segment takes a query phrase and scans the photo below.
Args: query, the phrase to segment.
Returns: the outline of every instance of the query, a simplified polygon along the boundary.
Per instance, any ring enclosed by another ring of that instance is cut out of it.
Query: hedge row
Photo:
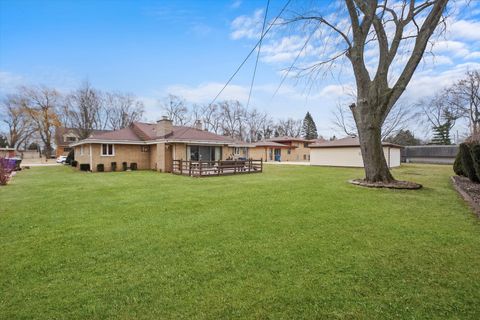
[[[453,167],[454,172],[458,175],[467,177],[473,182],[480,182],[480,144],[476,143],[462,143],[459,147],[459,151],[456,157]]]

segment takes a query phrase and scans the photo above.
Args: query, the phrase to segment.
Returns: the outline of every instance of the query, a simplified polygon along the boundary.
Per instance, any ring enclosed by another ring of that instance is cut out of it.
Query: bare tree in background
[[[419,109],[418,118],[423,120],[429,130],[435,135],[440,136],[442,141],[438,141],[438,143],[445,144],[449,144],[449,134],[456,122],[461,116],[461,111],[458,106],[458,103],[452,103],[452,99],[449,99],[449,90],[442,90],[431,97],[423,98],[416,104]]]
[[[275,127],[276,130],[279,136],[285,136],[294,137],[296,138],[301,137],[303,127],[303,123],[301,119],[297,119],[297,120],[290,118],[289,118],[285,120],[279,120]]]
[[[189,112],[188,108],[184,99],[178,96],[170,94],[161,105],[162,110],[164,111],[166,116],[173,121],[173,124],[182,126],[187,124],[189,120],[188,112]]]
[[[392,109],[382,125],[381,132],[381,138],[383,142],[388,137],[406,129],[409,123],[415,115],[414,109],[412,106],[401,103],[397,103]],[[349,110],[353,105],[347,106],[338,103],[333,115],[334,116],[333,123],[335,128],[342,131],[349,136],[358,136],[358,132],[352,112]]]
[[[88,81],[85,81],[80,88],[68,95],[62,108],[60,114],[63,114],[64,121],[63,126],[70,126],[79,130],[80,139],[87,139],[95,129],[104,129],[105,127],[106,119],[104,119],[105,112],[103,112],[103,100],[101,92],[93,88]]]
[[[139,121],[142,119],[144,112],[144,107],[143,103],[135,98],[132,94],[116,93],[106,93],[104,100],[105,108],[108,114],[108,119],[109,129],[116,130],[128,127],[130,125],[134,122]]]
[[[470,126],[470,132],[472,135],[476,135],[480,133],[480,71],[478,70],[467,72],[465,78],[458,81],[450,88],[448,89],[449,101],[452,104],[457,106],[459,111],[462,116],[468,119]]]
[[[247,133],[245,139],[248,142],[254,142],[262,139],[263,135],[262,129],[264,125],[268,120],[268,114],[261,112],[254,108],[254,109],[250,110],[246,110],[246,114],[245,121],[247,129]]]
[[[216,104],[208,104],[203,106],[202,105],[201,111],[205,128],[207,130],[216,134],[219,134],[221,129],[222,120],[219,106]]]
[[[220,114],[222,119],[222,130],[224,135],[229,136],[233,138],[243,140],[244,138],[245,124],[246,111],[241,104],[237,101],[221,101],[219,105]]]
[[[314,30],[324,27],[331,32],[331,36],[324,36],[320,38],[325,47],[334,47],[339,50],[303,69],[308,72],[316,73],[325,66],[331,66],[334,61],[345,56],[350,63],[354,74],[356,86],[356,102],[350,107],[357,128],[365,171],[365,181],[383,184],[396,183],[386,162],[381,143],[382,126],[393,107],[405,90],[422,58],[431,37],[442,19],[448,0],[399,1],[375,0],[344,0],[346,11],[345,16],[340,12],[327,16],[318,11],[312,10],[303,14],[297,14],[287,22],[291,23],[300,22],[303,28],[310,23]],[[365,49],[369,46],[378,51],[378,60],[374,68],[365,60]],[[394,74],[394,70],[399,70],[398,75]],[[407,62],[400,64],[405,57]],[[371,75],[369,69],[374,70]]]
[[[1,104],[0,113],[2,116],[2,121],[7,125],[8,129],[6,136],[9,146],[18,150],[19,146],[30,138],[34,131],[31,120],[23,107],[24,103],[22,96],[17,94],[10,94],[4,98]]]
[[[57,90],[42,86],[40,87],[22,87],[21,89],[23,108],[28,115],[36,131],[44,145],[44,153],[47,158],[51,156],[53,148],[52,147],[52,143],[55,127],[60,126],[61,124],[58,115],[57,110],[62,103],[61,96]]]

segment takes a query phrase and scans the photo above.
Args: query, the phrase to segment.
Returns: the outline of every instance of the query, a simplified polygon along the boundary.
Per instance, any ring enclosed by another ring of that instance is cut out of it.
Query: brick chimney
[[[194,124],[194,128],[199,130],[203,130],[202,125],[202,121],[200,120],[196,120]]]
[[[173,128],[173,125],[172,120],[168,119],[168,117],[167,116],[163,116],[162,119],[157,121],[156,130],[157,136],[159,136],[161,137],[166,135],[172,132]]]

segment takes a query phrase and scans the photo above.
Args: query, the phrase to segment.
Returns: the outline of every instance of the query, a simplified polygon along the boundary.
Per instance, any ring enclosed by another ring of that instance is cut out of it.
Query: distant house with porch
[[[293,137],[283,136],[264,140],[250,144],[249,154],[252,158],[261,159],[266,162],[271,161],[281,161],[306,162],[310,161],[310,149],[309,145],[314,142],[322,141],[324,140],[309,140]]]

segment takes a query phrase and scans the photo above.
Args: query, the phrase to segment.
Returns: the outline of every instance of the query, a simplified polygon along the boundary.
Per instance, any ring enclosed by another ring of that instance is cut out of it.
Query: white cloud
[[[447,37],[455,39],[460,39],[474,41],[480,40],[480,21],[460,20],[452,20],[447,27]]]
[[[264,13],[263,9],[257,9],[252,16],[243,15],[236,18],[232,21],[231,26],[232,30],[231,37],[232,39],[236,40],[244,38],[251,39],[260,39],[263,17],[263,13]]]
[[[22,76],[5,71],[0,71],[0,92],[5,93],[9,93],[13,91],[19,86],[23,84],[24,84],[24,79]]]
[[[230,6],[232,9],[236,9],[240,7],[242,3],[242,1],[240,0],[234,0],[231,4]]]
[[[197,86],[175,85],[170,86],[166,88],[165,93],[166,95],[168,93],[180,96],[184,98],[188,101],[196,103],[207,103],[211,102],[214,97],[218,94],[224,85],[225,84],[219,83],[215,83],[204,83]],[[242,101],[246,101],[248,97],[248,88],[238,85],[229,85],[222,93],[219,98],[220,100],[231,99]]]

